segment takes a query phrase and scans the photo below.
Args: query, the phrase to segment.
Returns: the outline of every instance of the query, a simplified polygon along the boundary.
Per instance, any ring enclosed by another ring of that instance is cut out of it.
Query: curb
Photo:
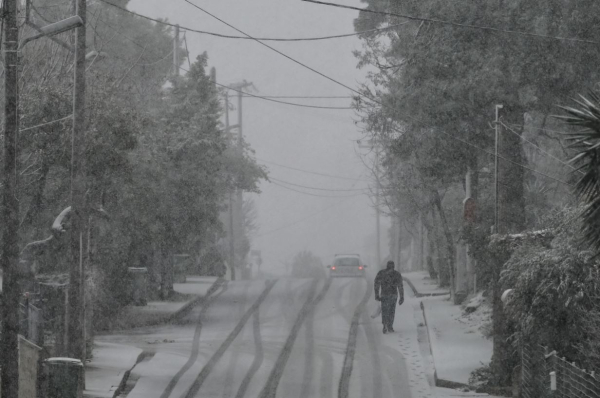
[[[215,280],[211,286],[207,291],[205,295],[199,296],[191,300],[174,313],[164,317],[164,318],[159,320],[158,324],[166,323],[174,321],[188,314],[194,307],[205,299],[211,296],[225,281],[225,279],[220,277]],[[147,326],[155,326],[156,324],[152,325]]]
[[[410,279],[403,276],[403,281],[405,281],[410,287],[414,294],[417,298],[426,297],[431,297],[442,296],[450,294],[450,292],[440,293],[422,293],[418,292],[418,291],[413,283]]]
[[[434,373],[434,381],[436,386],[438,387],[454,389],[463,388],[470,388],[468,384],[447,380],[441,379],[437,376],[437,372],[435,362],[435,356],[433,351],[431,335],[430,329],[426,314],[425,307],[421,300],[420,306],[424,320],[427,333],[428,343],[430,351],[432,358]]]
[[[126,386],[128,380],[132,370],[133,370],[146,354],[143,350],[137,357],[135,362],[131,368],[124,372],[123,376],[119,385],[115,391],[113,395],[113,398],[117,398],[119,397]]]
[[[177,319],[178,318],[184,316],[195,306],[204,299],[212,295],[224,282],[224,278],[218,278],[213,283],[205,295],[196,297],[184,305],[181,309],[170,315],[151,322],[147,322],[143,325],[137,326],[134,327],[152,326]],[[133,366],[129,369],[125,371],[119,385],[113,394],[113,398],[118,398],[126,386],[127,382],[132,371],[147,354],[144,350],[138,356]]]

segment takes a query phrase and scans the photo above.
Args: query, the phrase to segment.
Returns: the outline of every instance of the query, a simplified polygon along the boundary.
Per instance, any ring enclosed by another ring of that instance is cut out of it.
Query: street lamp
[[[80,27],[84,25],[82,18],[79,16],[72,16],[66,19],[41,27],[34,26],[39,33],[24,39],[21,48],[25,46],[29,42],[37,39],[43,37],[51,37],[64,32]]]

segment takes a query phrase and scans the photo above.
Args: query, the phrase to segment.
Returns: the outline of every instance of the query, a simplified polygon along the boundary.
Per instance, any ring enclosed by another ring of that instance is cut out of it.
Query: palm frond
[[[583,239],[596,253],[600,255],[600,94],[591,92],[587,98],[581,95],[577,99],[573,99],[575,106],[571,107],[565,106],[560,107],[567,115],[555,116],[572,126],[579,128],[576,132],[566,133],[570,148],[575,150],[576,154],[568,161],[576,166],[576,170],[584,173],[576,182],[575,192],[578,197],[586,206],[585,210],[581,213]]]

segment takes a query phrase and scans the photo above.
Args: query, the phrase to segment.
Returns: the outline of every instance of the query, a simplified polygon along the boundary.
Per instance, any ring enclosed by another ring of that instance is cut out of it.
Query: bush
[[[600,263],[593,257],[592,252],[582,249],[579,244],[581,236],[577,218],[578,210],[568,210],[551,222],[556,235],[549,248],[535,243],[526,244],[516,250],[507,263],[502,275],[503,287],[514,289],[506,305],[507,314],[515,325],[514,343],[518,343],[523,338],[532,340],[556,350],[568,358],[589,368],[599,367],[600,344],[597,336],[600,329],[600,317],[597,309],[600,302]]]

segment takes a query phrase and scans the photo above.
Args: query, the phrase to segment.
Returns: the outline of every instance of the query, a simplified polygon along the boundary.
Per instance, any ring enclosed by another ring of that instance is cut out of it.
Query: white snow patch
[[[454,305],[445,297],[433,297],[423,299],[430,335],[432,350],[438,378],[446,380],[468,384],[469,378],[472,371],[490,362],[492,354],[493,343],[483,335],[480,329],[487,316],[483,310],[467,315],[463,315],[461,307]]]
[[[125,345],[111,343],[99,341],[95,343],[92,360],[86,364],[85,378],[86,384],[86,389],[84,393],[86,396],[101,397],[113,397],[115,391],[121,382],[126,371],[133,367],[142,351],[141,349]]]

